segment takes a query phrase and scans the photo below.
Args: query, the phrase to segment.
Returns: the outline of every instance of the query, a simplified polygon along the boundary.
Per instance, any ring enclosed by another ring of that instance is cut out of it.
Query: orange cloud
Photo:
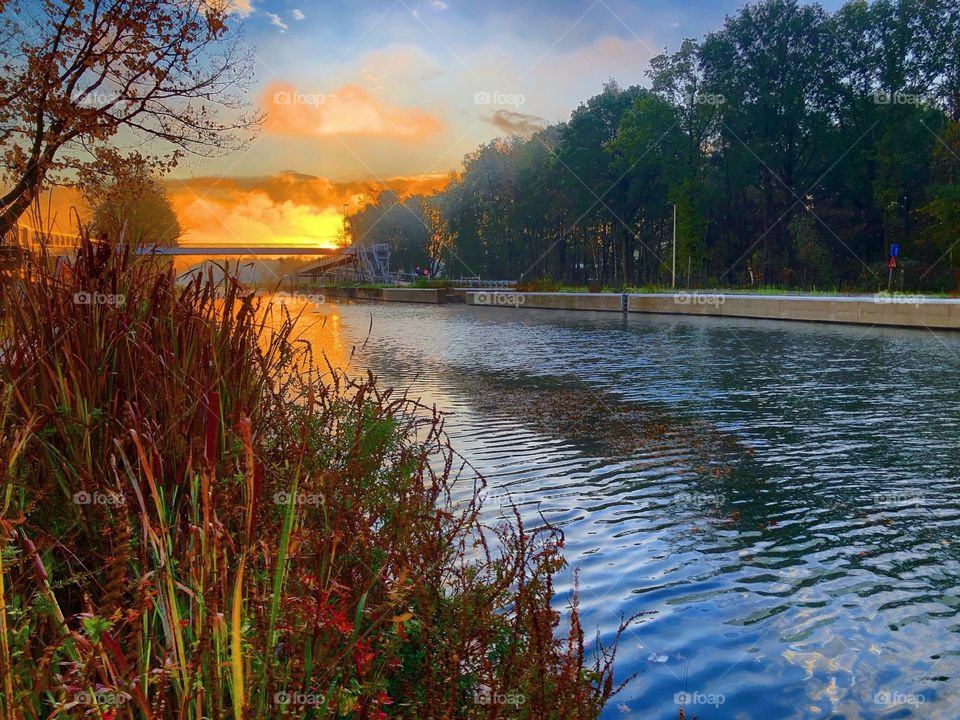
[[[266,130],[274,134],[304,137],[366,136],[422,143],[445,130],[441,119],[421,109],[392,106],[373,96],[370,92],[356,85],[344,85],[334,94],[318,94],[304,93],[287,84],[275,83],[268,86],[260,102],[267,113]]]
[[[242,17],[246,17],[251,14],[253,10],[252,5],[252,0],[228,0],[226,4],[227,11],[230,13],[239,13]]]
[[[293,246],[333,247],[337,244],[345,204],[348,213],[355,211],[382,190],[390,189],[402,196],[431,193],[445,188],[450,180],[446,175],[427,175],[391,178],[381,183],[361,181],[338,183],[325,178],[285,171],[276,175],[257,177],[205,177],[167,182],[175,208],[184,230],[181,244],[205,244],[247,246],[270,243]]]

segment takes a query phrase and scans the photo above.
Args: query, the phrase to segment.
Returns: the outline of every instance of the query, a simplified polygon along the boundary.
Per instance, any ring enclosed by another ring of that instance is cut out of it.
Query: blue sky
[[[387,184],[401,191],[420,192],[433,190],[477,145],[508,134],[528,132],[542,123],[564,121],[578,104],[598,92],[610,77],[622,85],[643,84],[650,57],[666,49],[674,51],[685,37],[699,38],[722,25],[724,16],[740,6],[732,0],[698,0],[681,4],[664,0],[492,0],[476,2],[453,0],[233,0],[232,18],[256,53],[257,75],[249,99],[267,113],[267,125],[246,152],[212,161],[185,163],[177,172],[186,226],[222,228],[201,240],[220,241],[220,236],[334,239],[344,204],[355,210],[373,188]],[[837,0],[825,4],[828,10],[840,6]]]
[[[684,37],[699,37],[722,24],[724,15],[737,9],[738,3],[728,0],[677,3],[664,0],[533,0],[470,2],[463,0],[235,0],[246,38],[256,49],[259,73],[252,99],[271,105],[264,93],[279,83],[308,99],[323,97],[330,113],[337,103],[336,93],[345,86],[360,88],[375,102],[394,109],[419,109],[440,121],[429,141],[398,136],[387,139],[372,126],[344,127],[335,137],[322,134],[312,143],[295,142],[288,131],[285,141],[272,142],[238,162],[239,170],[272,171],[286,169],[318,173],[341,180],[452,169],[466,151],[510,129],[503,117],[523,123],[520,114],[551,122],[565,119],[577,104],[599,90],[606,78],[614,77],[622,84],[643,83],[649,57],[665,48],[675,49]],[[491,103],[477,105],[477,93],[489,93]]]

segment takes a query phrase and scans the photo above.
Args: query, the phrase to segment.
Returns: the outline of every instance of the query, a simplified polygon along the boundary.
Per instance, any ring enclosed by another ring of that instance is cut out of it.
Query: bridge
[[[138,246],[135,253],[142,255],[181,257],[322,257],[319,263],[304,270],[299,274],[308,279],[391,284],[399,282],[401,278],[389,268],[390,248],[388,244],[361,245],[340,248],[280,245],[263,243],[259,245],[237,246],[191,245],[165,246]],[[74,234],[38,230],[21,223],[16,227],[16,245],[22,250],[42,248],[52,257],[71,257],[75,255],[79,237]],[[14,261],[12,257],[7,259],[7,265]]]
[[[185,256],[258,256],[262,257],[273,256],[308,256],[312,257],[323,256],[337,253],[339,249],[335,248],[315,248],[299,246],[287,246],[265,245],[253,247],[206,246],[142,247],[137,248],[137,254],[144,255]]]
[[[306,268],[299,273],[301,277],[313,280],[384,284],[397,284],[400,280],[397,274],[390,271],[389,265],[391,250],[389,244],[354,245],[340,249],[320,261],[317,265]]]
[[[338,252],[340,248],[293,245],[284,246],[264,243],[242,247],[232,246],[194,245],[162,246],[142,246],[135,249],[138,255],[188,256],[249,256],[278,257],[301,256],[318,257]],[[41,231],[19,222],[16,231],[17,244],[23,249],[38,249],[42,246],[50,256],[65,257],[75,254],[79,238],[77,234],[46,230]]]

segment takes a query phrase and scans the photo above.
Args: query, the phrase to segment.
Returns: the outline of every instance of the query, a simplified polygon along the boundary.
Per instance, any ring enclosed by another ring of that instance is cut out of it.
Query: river
[[[608,708],[604,717],[676,720],[678,693],[687,690],[687,718],[765,720],[831,718],[960,719],[960,334],[923,331],[708,318],[674,317],[377,303],[340,303],[312,306],[300,321],[302,335],[335,364],[358,372],[368,367],[382,380],[450,413],[446,424],[455,446],[489,481],[485,511],[494,514],[511,501],[533,522],[539,512],[564,530],[570,567],[579,567],[584,628],[598,627],[608,640],[621,615],[653,610],[623,636],[617,675],[638,674]],[[559,589],[568,598],[573,575],[566,572]]]

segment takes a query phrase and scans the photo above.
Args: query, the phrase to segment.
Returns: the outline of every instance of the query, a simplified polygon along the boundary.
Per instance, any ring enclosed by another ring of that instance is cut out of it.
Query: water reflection
[[[727,320],[601,314],[371,303],[327,305],[308,311],[302,333],[335,364],[360,372],[369,367],[386,383],[411,388],[414,395],[451,413],[446,423],[457,447],[490,481],[488,512],[512,500],[530,517],[540,512],[564,528],[570,562],[582,569],[582,604],[587,622],[610,632],[622,613],[656,610],[629,634],[619,668],[640,675],[608,711],[609,717],[676,718],[675,694],[686,688],[702,705],[687,705],[687,715],[709,718],[959,718],[957,677],[960,672],[960,446],[957,442],[960,410],[959,337],[922,331]]]

